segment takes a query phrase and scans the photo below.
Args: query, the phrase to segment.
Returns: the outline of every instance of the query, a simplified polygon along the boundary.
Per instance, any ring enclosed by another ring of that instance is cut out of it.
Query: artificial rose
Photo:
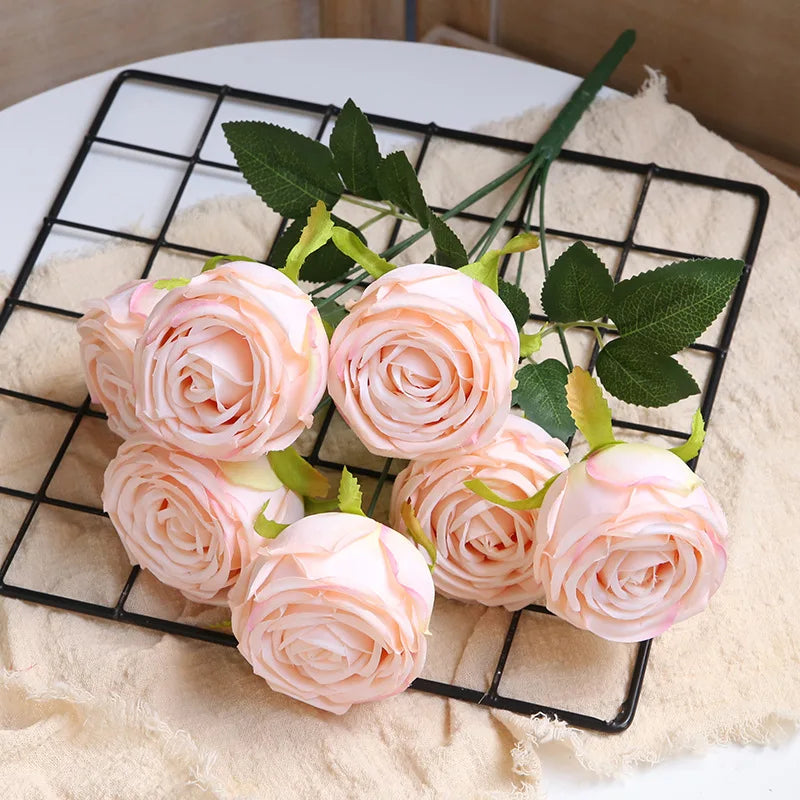
[[[254,531],[254,523],[262,509],[268,518],[287,525],[303,516],[303,498],[281,485],[265,458],[258,461],[261,480],[257,489],[235,484],[224,474],[225,465],[172,450],[141,434],[122,444],[115,458],[109,463],[104,476],[103,503],[132,563],[138,564],[166,584],[178,589],[192,601],[224,606],[229,590],[244,567],[251,562],[265,540]]]
[[[152,312],[134,353],[134,380],[137,415],[154,436],[177,448],[202,457],[224,460],[248,461],[272,450],[286,449],[313,421],[313,412],[324,393],[328,358],[328,340],[320,317],[307,295],[281,272],[257,263],[233,262],[196,276],[187,285],[172,290]]]
[[[458,452],[462,447],[475,448],[492,440],[510,411],[512,383],[519,356],[519,337],[512,315],[497,295],[481,283],[451,268],[419,263],[394,269],[372,283],[335,330],[331,343],[328,390],[342,416],[369,451],[377,455],[414,459]]]
[[[123,438],[127,438],[141,429],[141,424],[136,416],[133,389],[133,354],[135,345],[144,328],[147,317],[155,305],[168,292],[154,288],[153,281],[139,280],[126,284],[104,299],[91,300],[87,305],[87,311],[77,324],[77,331],[80,338],[80,350],[86,381],[92,401],[102,406],[107,414],[109,428]]]
[[[426,652],[426,633],[433,605],[434,587],[426,561],[414,545],[401,534],[371,519],[353,514],[326,513],[313,515],[291,525],[263,547],[260,555],[242,574],[229,597],[232,613],[232,629],[239,643],[239,649],[255,671],[274,690],[333,713],[342,714],[354,704],[386,698],[403,691],[423,669]]]
[[[516,610],[538,600],[542,595],[541,586],[533,575],[534,534],[537,511],[510,510],[491,503],[465,487],[465,480],[478,478],[500,495],[516,500],[535,494],[549,478],[568,467],[565,445],[534,423],[510,414],[496,438],[487,446],[447,458],[412,463],[398,475],[393,488],[391,503],[391,525],[401,531],[405,530],[401,514],[403,503],[410,501],[420,525],[436,545],[437,553],[434,581],[437,590],[448,597]]]
[[[702,611],[722,581],[726,565],[726,522],[721,508],[692,470],[670,451],[638,442],[611,446],[570,467],[548,490],[537,521],[534,567],[536,577],[543,585],[548,609],[577,626],[613,641],[634,642],[657,636],[675,623]]]

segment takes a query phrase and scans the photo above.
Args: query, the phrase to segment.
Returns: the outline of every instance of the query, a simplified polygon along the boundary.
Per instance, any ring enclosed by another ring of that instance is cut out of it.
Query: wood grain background
[[[800,164],[800,2],[796,0],[612,0],[416,0],[417,38],[444,24],[540,63],[584,75],[622,28],[635,27],[639,41],[612,79],[612,86],[633,92],[646,77],[645,64],[662,71],[668,77],[670,99],[693,112],[701,121],[724,136],[790,166]],[[0,0],[0,107],[74,78],[151,56],[233,42],[323,35],[399,39],[405,36],[405,0],[35,0]],[[537,102],[520,87],[521,109]],[[469,37],[438,38],[471,45]]]

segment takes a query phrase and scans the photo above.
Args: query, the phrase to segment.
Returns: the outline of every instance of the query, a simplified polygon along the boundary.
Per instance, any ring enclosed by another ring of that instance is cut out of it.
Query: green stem
[[[534,197],[530,197],[523,228],[524,233],[530,231],[532,217],[534,206]],[[515,283],[517,287],[521,287],[522,270],[526,253],[526,251],[520,251],[515,279]]]
[[[382,212],[386,215],[390,215],[397,218],[405,221],[416,222],[416,219],[399,211],[393,204],[389,204],[390,208],[359,199],[349,195],[342,195],[340,200],[351,204],[378,212]]]
[[[358,226],[358,230],[362,231],[376,222],[377,222],[389,215],[391,212],[387,210],[378,213],[374,216],[366,220],[365,222]]]
[[[596,334],[600,334],[600,330],[616,331],[617,327],[611,323],[599,322],[601,323],[581,320],[568,323],[552,323],[546,324],[537,332],[542,338],[553,333],[557,333],[559,329],[566,330],[573,328],[585,328],[593,330]]]

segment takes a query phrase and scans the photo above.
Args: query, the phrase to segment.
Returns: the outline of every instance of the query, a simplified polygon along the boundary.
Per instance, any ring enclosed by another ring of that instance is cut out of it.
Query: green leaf
[[[186,285],[191,281],[187,278],[173,278],[171,279],[164,279],[156,281],[152,286],[156,289],[162,289],[171,290],[175,288],[179,288]]]
[[[430,213],[420,184],[416,172],[403,151],[398,151],[383,158],[378,166],[378,187],[382,199],[396,204],[401,210],[414,216],[423,228],[428,227]]]
[[[268,206],[281,215],[293,218],[304,217],[315,203],[320,200],[328,207],[332,207],[342,194],[343,187],[329,149],[320,143],[291,130],[270,123],[254,121],[223,122],[225,136],[246,181]]]
[[[422,528],[417,518],[410,500],[408,500],[401,506],[401,516],[408,534],[416,544],[422,546],[427,553],[430,559],[429,567],[432,573],[437,560],[437,553],[436,546]]]
[[[580,367],[575,367],[567,378],[566,387],[567,405],[578,429],[585,437],[592,451],[616,441],[613,434],[611,411],[599,385],[587,371]]]
[[[329,301],[326,297],[314,296],[312,299],[312,303],[317,306],[329,339],[338,325],[349,313],[342,305],[335,301]]]
[[[541,349],[543,340],[541,333],[529,334],[520,331],[520,358],[524,359],[529,357]]]
[[[356,234],[346,228],[335,226],[332,233],[332,240],[337,248],[358,263],[374,278],[378,278],[396,267],[368,248]]]
[[[287,257],[285,265],[281,271],[294,282],[298,283],[301,268],[308,257],[321,248],[330,240],[334,227],[334,223],[328,210],[322,201],[318,201],[311,210],[306,223],[297,242],[292,248]]]
[[[365,516],[362,507],[362,493],[360,485],[356,477],[351,474],[345,465],[343,468],[338,491],[338,507],[341,512],[354,514]]]
[[[614,289],[613,279],[598,255],[582,242],[576,242],[560,255],[553,264],[543,286],[541,297],[542,306],[550,320],[563,323],[581,320],[592,321],[605,316],[609,310]]]
[[[344,181],[345,186],[352,193],[368,199],[377,200],[382,199],[378,190],[378,168],[381,158],[378,145],[373,128],[365,115],[352,100],[348,99],[339,114],[330,137],[330,146],[336,166]]]
[[[538,424],[552,436],[566,442],[574,432],[575,428],[574,422],[567,406],[566,385],[568,370],[564,364],[554,359],[548,359],[540,363],[524,365],[516,374],[518,385],[512,396],[514,403],[520,406],[526,418]]]
[[[690,374],[673,357],[653,352],[634,340],[619,338],[606,345],[599,353],[596,365],[597,374],[604,386],[612,395],[626,402],[647,407],[665,406],[699,392],[699,388]]]
[[[247,462],[217,462],[222,473],[232,484],[263,491],[274,491],[281,488],[282,484],[272,468],[267,457],[264,456],[253,461]]]
[[[268,453],[267,457],[272,468],[277,476],[286,487],[305,497],[322,498],[326,497],[330,488],[328,479],[301,457],[293,447],[280,451],[275,451]]]
[[[242,261],[256,263],[261,263],[254,259],[241,255],[216,255],[207,260],[201,270],[202,273],[209,271],[217,267],[222,262],[229,262]]]
[[[671,355],[692,344],[722,311],[737,284],[744,265],[740,259],[697,259],[667,265],[635,276],[621,282],[615,287],[609,315],[617,325],[621,336],[637,342],[642,349],[666,355]]]
[[[491,288],[495,293],[499,293],[498,272],[500,258],[504,255],[532,249],[539,246],[539,239],[535,234],[525,233],[516,236],[509,240],[503,248],[489,251],[476,262],[468,264],[460,268],[461,272]]]
[[[428,223],[436,248],[434,255],[434,262],[439,265],[457,268],[464,266],[469,260],[463,244],[455,233],[441,218],[430,212]]]
[[[498,279],[498,293],[500,298],[508,308],[513,317],[518,329],[521,329],[524,324],[529,321],[530,311],[530,301],[526,293],[516,285],[502,279]]]
[[[542,487],[532,496],[515,501],[503,497],[492,490],[482,481],[478,479],[472,479],[465,481],[464,485],[470,490],[487,500],[502,507],[517,510],[532,510],[540,508],[548,490],[560,473],[557,473],[549,478]]]
[[[705,438],[705,426],[701,411],[698,409],[693,416],[691,433],[689,438],[684,444],[670,449],[671,452],[686,462],[690,461],[699,454]]]
[[[331,240],[318,250],[310,254],[306,259],[300,271],[300,279],[312,282],[328,282],[344,276],[353,265],[354,261],[338,249]],[[270,264],[277,269],[284,267],[289,253],[299,240],[303,230],[304,224],[302,218],[294,221],[284,231],[275,243],[270,256]],[[336,226],[344,227],[350,230],[364,242],[364,235],[348,222],[334,215],[330,215]]]

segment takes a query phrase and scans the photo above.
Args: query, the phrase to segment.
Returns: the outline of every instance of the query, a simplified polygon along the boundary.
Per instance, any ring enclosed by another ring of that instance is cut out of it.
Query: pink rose
[[[107,414],[109,428],[124,439],[141,430],[141,424],[136,416],[132,385],[133,381],[133,353],[136,342],[143,331],[147,316],[156,304],[167,292],[153,288],[153,281],[139,280],[126,284],[104,299],[93,300],[88,303],[86,312],[77,325],[85,377],[92,401],[101,405]]]
[[[455,456],[423,462],[414,462],[399,474],[394,485],[391,502],[391,525],[401,531],[405,530],[401,515],[402,504],[410,500],[420,525],[437,546],[437,560],[433,575],[436,590],[448,597],[516,610],[536,601],[542,594],[541,586],[532,574],[537,511],[520,511],[503,508],[482,498],[464,486],[466,480],[478,478],[504,497],[519,499],[535,494],[551,476],[568,468],[565,445],[532,422],[510,414],[501,430],[490,444]]]
[[[726,522],[720,506],[689,467],[670,451],[645,444],[628,443],[611,446],[576,464],[557,479],[547,493],[537,521],[534,571],[544,587],[548,609],[573,624],[612,641],[634,642],[657,636],[672,625],[703,610],[721,583],[726,565]]]
[[[336,512],[309,516],[292,525],[263,547],[260,556],[244,571],[230,595],[233,628],[241,653],[272,689],[335,714],[345,713],[353,704],[387,698],[404,690],[423,670],[426,652],[426,633],[433,606],[434,587],[425,559],[412,543],[397,532],[369,518]]]
[[[226,465],[174,451],[141,435],[122,444],[116,456],[108,465],[104,479],[103,503],[132,563],[148,570],[162,582],[179,590],[192,601],[224,606],[229,590],[244,567],[251,562],[265,540],[254,531],[254,523],[263,508],[266,517],[282,523],[292,523],[303,516],[303,501],[298,495],[284,487],[271,470],[265,457],[259,461],[261,480],[257,489],[231,483],[224,471]]]
[[[313,421],[313,412],[324,393],[328,358],[328,340],[319,314],[306,294],[279,271],[256,263],[233,262],[194,277],[188,285],[172,290],[152,312],[134,354],[134,379],[137,415],[154,436],[174,447],[199,456],[224,460],[248,461],[269,451],[287,448]]]
[[[453,269],[427,264],[416,264],[395,269],[373,282],[335,330],[331,343],[328,390],[342,416],[370,452],[378,455],[414,459],[459,451],[462,447],[475,448],[492,440],[510,411],[512,383],[519,356],[519,337],[512,316],[498,296],[481,283]]]

